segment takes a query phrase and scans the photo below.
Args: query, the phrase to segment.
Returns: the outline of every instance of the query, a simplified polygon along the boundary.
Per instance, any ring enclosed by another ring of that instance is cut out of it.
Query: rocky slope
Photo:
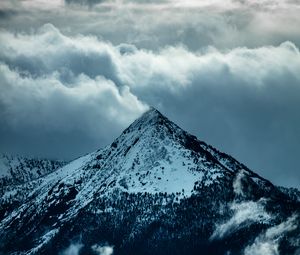
[[[297,254],[300,243],[300,231],[299,220],[300,204],[298,199],[286,190],[279,188],[253,172],[230,156],[217,150],[184,131],[155,109],[150,109],[123,132],[110,146],[79,158],[49,174],[14,187],[14,192],[26,194],[17,204],[8,206],[10,200],[1,203],[0,250],[4,254],[69,254],[73,250],[82,254],[157,254]]]

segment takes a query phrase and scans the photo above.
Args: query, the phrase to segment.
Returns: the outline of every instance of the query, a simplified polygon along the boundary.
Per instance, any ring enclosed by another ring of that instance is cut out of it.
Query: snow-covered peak
[[[140,192],[157,193],[161,192],[168,193],[179,193],[189,196],[193,192],[196,182],[208,186],[218,181],[218,179],[232,174],[228,169],[221,164],[206,150],[201,147],[201,142],[194,136],[190,135],[164,116],[156,108],[152,108],[135,121],[108,147],[95,153],[90,164],[100,169],[94,176],[95,183],[104,178],[107,184],[105,187],[111,187],[106,190],[113,190],[118,189],[126,192],[135,193]]]
[[[169,120],[156,109],[152,107],[147,111],[140,117],[133,122],[124,132],[129,129],[129,130],[134,132],[134,131],[143,129],[147,129],[152,128],[156,126],[162,125],[163,123],[170,122]]]
[[[169,223],[169,217],[173,217],[176,226],[183,219],[187,219],[179,229],[183,229],[186,224],[191,227],[191,234],[199,233],[193,229],[200,222],[202,230],[206,223],[205,233],[212,234],[213,223],[217,219],[228,219],[232,216],[228,223],[221,224],[213,236],[223,236],[235,226],[237,216],[243,224],[249,218],[253,221],[257,219],[265,224],[269,224],[269,214],[264,212],[261,198],[266,197],[275,201],[293,198],[294,193],[287,197],[270,183],[251,171],[245,166],[230,156],[199,140],[194,136],[183,130],[152,107],[129,126],[111,145],[81,157],[60,168],[49,174],[37,176],[33,181],[20,183],[9,190],[10,185],[2,191],[0,202],[0,240],[7,241],[7,250],[14,249],[9,246],[12,242],[8,239],[1,239],[7,231],[15,231],[12,237],[27,233],[32,234],[34,242],[24,248],[33,247],[25,254],[38,254],[50,241],[59,240],[66,235],[66,224],[75,224],[80,223],[78,229],[86,228],[88,222],[96,223],[98,233],[104,227],[106,235],[107,226],[124,226],[131,231],[127,237],[129,240],[149,226],[165,213],[166,227]],[[79,236],[80,233],[73,233],[69,236]],[[248,214],[254,209],[254,217]],[[133,221],[129,220],[132,215],[136,216]],[[2,165],[7,165],[7,161],[2,161]],[[148,222],[143,229],[143,221]],[[123,254],[133,254],[128,251]],[[235,213],[238,209],[242,213]],[[88,221],[93,218],[97,221]],[[169,231],[165,236],[170,236]]]

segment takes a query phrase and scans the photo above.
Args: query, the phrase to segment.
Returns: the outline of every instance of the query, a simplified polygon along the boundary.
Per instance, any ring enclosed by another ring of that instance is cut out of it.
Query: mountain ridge
[[[2,153],[0,153],[0,184],[5,186],[10,185],[21,184],[38,178],[48,174],[52,172],[66,164],[66,162],[59,160],[53,160],[42,158],[26,157],[18,155],[14,155]]]

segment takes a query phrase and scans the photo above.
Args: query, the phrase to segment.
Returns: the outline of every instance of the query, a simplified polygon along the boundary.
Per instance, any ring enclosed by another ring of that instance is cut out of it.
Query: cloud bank
[[[0,34],[0,79],[1,83],[0,106],[1,123],[0,128],[1,145],[0,150],[54,157],[72,158],[106,145],[137,117],[151,105],[156,107],[185,129],[195,134],[201,139],[233,155],[265,177],[281,185],[299,186],[300,180],[299,171],[295,171],[297,164],[300,123],[298,112],[300,105],[300,50],[291,42],[285,42],[277,46],[267,46],[256,48],[239,47],[231,50],[221,50],[214,47],[210,47],[194,52],[183,46],[166,47],[158,51],[137,48],[135,45],[125,43],[117,45],[100,40],[96,37],[80,35],[72,36],[66,35],[53,25],[47,24],[35,31],[18,33],[2,30]]]
[[[256,222],[263,223],[267,223],[271,220],[271,216],[265,211],[264,203],[265,205],[265,199],[261,199],[258,201],[251,201],[239,203],[235,202],[230,205],[230,209],[233,211],[233,215],[227,222],[217,225],[211,237],[210,238],[211,240],[224,238],[222,237],[229,235],[235,231],[248,225],[252,224]]]
[[[45,23],[51,23],[70,36],[78,33],[86,35],[92,34],[105,41],[109,41],[115,44],[125,43],[134,44],[139,48],[158,50],[164,47],[182,45],[193,51],[199,50],[204,47],[213,46],[220,49],[232,48],[245,46],[250,48],[271,45],[275,46],[287,40],[292,41],[299,49],[300,45],[300,37],[299,28],[300,18],[299,14],[300,6],[299,1],[281,0],[268,0],[260,1],[246,0],[242,1],[236,0],[204,0],[199,1],[193,0],[68,0],[55,0],[51,1],[39,0],[2,0],[0,4],[0,26],[16,32],[25,30],[29,32],[33,29],[37,29]]]
[[[266,230],[266,232],[262,234],[255,239],[254,243],[246,247],[244,251],[244,255],[262,255],[260,254],[269,255],[278,255],[280,254],[279,249],[279,242],[280,240],[286,232],[294,231],[297,227],[297,223],[298,217],[295,215],[290,217],[285,221],[281,223]]]

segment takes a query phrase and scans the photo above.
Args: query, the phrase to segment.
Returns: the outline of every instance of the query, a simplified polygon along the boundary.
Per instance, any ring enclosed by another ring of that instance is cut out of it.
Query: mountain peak
[[[151,120],[152,119],[156,119],[160,117],[164,117],[164,115],[160,113],[157,109],[151,106],[140,118]]]
[[[154,126],[165,125],[168,123],[170,123],[172,122],[155,108],[154,107],[150,107],[150,109],[145,112],[137,119],[130,125],[128,129],[132,131],[137,130],[153,128]]]
[[[114,246],[118,254],[149,254],[149,252],[156,254],[199,254],[200,250],[207,254],[230,254],[230,244],[234,253],[244,254],[244,249],[258,244],[254,234],[263,239],[268,231],[278,232],[274,237],[274,244],[283,247],[279,242],[278,236],[282,234],[283,240],[282,244],[286,245],[286,237],[298,238],[300,229],[295,218],[285,220],[288,215],[298,214],[299,202],[296,194],[286,195],[276,187],[248,169],[233,158],[202,142],[176,125],[154,108],[150,108],[117,138],[111,145],[77,159],[62,167],[46,175],[39,174],[37,179],[12,185],[0,185],[0,254],[61,254],[70,244],[70,240],[77,240],[78,236],[84,235],[83,241],[84,250],[79,254],[95,254],[94,246],[107,241]],[[290,229],[288,235],[277,231],[283,225],[295,225],[298,229]],[[294,251],[297,244],[286,246],[287,251]],[[249,247],[249,235],[255,244]],[[30,161],[28,167],[36,167]],[[236,236],[242,237],[236,243]]]

